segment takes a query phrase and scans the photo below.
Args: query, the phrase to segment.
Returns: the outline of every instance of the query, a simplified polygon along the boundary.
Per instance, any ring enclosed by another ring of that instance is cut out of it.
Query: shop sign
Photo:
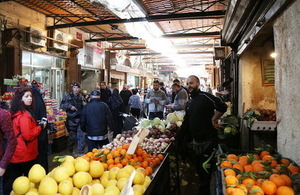
[[[99,46],[94,46],[94,51],[96,54],[100,54],[100,55],[104,53],[104,50],[103,49],[98,47]]]
[[[263,86],[274,86],[275,80],[275,71],[274,60],[267,59],[263,59],[262,62],[262,82]]]
[[[100,47],[101,47],[102,43],[103,42],[97,42],[97,46]]]
[[[82,33],[76,32],[76,39],[82,41]]]

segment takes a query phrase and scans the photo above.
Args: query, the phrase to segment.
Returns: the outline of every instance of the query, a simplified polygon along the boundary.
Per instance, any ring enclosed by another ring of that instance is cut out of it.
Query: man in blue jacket
[[[108,126],[111,131],[115,130],[114,129],[112,115],[108,106],[108,105],[100,100],[101,92],[97,90],[95,90],[91,92],[91,97],[90,101],[83,109],[81,117],[81,130],[87,133],[88,143],[88,150],[91,151],[95,148],[100,148],[104,145],[109,143],[108,138]]]

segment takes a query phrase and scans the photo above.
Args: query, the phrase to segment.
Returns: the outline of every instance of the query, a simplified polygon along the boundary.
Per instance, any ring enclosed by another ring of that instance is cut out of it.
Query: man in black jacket
[[[227,106],[222,100],[209,93],[203,92],[199,89],[200,83],[199,78],[193,75],[188,77],[187,82],[188,90],[191,95],[191,98],[188,102],[186,106],[186,114],[180,131],[177,136],[178,140],[185,136],[189,137],[192,142],[193,148],[194,165],[196,168],[199,175],[200,181],[199,186],[200,190],[200,194],[204,194],[209,195],[209,185],[214,163],[212,159],[209,163],[211,168],[206,167],[204,162],[208,161],[213,154],[214,148],[216,148],[218,143],[218,136],[216,128],[215,130],[215,125],[220,117],[226,112]]]
[[[90,101],[83,109],[81,117],[81,130],[87,133],[88,143],[88,150],[91,151],[95,148],[100,148],[104,145],[109,143],[108,138],[108,131],[107,127],[109,127],[112,132],[114,129],[112,115],[109,108],[107,104],[101,101],[100,98],[101,92],[97,90],[95,90],[91,92],[91,97]]]

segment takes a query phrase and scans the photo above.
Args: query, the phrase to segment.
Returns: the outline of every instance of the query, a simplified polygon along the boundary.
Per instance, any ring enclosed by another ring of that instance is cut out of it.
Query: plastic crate
[[[275,131],[277,126],[277,122],[275,121],[259,121],[255,120],[252,125],[251,128],[252,131]]]

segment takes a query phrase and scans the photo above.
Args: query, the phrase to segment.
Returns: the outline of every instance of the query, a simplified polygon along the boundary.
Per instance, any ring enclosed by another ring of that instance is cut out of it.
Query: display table
[[[152,180],[150,184],[144,194],[147,195],[166,195],[171,194],[170,177],[169,157],[169,155],[167,152],[163,161],[152,175]]]

